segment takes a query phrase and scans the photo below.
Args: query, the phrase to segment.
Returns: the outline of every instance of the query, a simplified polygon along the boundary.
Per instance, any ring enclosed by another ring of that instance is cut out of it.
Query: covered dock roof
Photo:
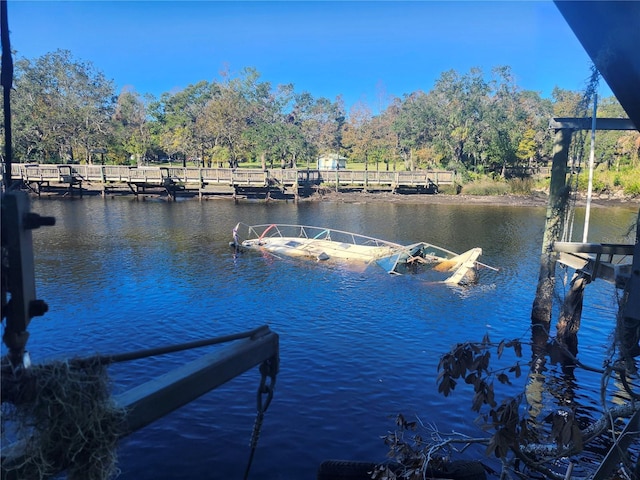
[[[634,1],[579,1],[555,0],[555,4],[626,112],[636,128],[640,130],[640,55],[637,48],[640,43],[640,2]]]

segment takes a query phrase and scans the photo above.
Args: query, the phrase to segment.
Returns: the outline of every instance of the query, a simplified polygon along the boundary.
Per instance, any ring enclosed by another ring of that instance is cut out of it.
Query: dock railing
[[[216,168],[160,166],[139,166],[60,164],[25,164],[13,163],[12,168],[12,178],[28,184],[48,185],[78,183],[84,182],[84,188],[96,185],[108,186],[121,185],[152,187],[156,186],[161,187],[169,183],[178,184],[187,189],[202,189],[209,185],[239,188],[299,188],[329,184],[339,187],[365,189],[370,188],[394,190],[398,188],[411,187],[415,188],[455,184],[455,172],[434,170],[398,171],[360,170],[339,169],[334,170],[298,169]]]

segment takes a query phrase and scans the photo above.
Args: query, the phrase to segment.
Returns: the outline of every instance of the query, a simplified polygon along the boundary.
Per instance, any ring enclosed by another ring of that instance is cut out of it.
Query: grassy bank
[[[489,196],[502,195],[528,195],[540,191],[549,192],[550,178],[541,178],[537,179],[529,178],[522,179],[518,178],[506,180],[489,176],[479,176],[471,179],[458,187],[458,192],[467,195]],[[625,168],[617,171],[598,169],[594,171],[592,191],[594,195],[607,195],[615,197],[640,197],[640,168]],[[588,171],[582,171],[577,178],[577,190],[579,194],[586,195],[588,190]],[[454,188],[441,189],[441,193],[458,193]],[[575,185],[576,177],[569,177],[568,181]]]

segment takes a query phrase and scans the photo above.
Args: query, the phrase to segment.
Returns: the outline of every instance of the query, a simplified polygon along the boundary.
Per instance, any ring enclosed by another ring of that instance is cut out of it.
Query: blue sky
[[[245,67],[254,67],[271,84],[293,83],[296,92],[308,91],[315,97],[335,98],[342,94],[347,108],[359,101],[366,101],[376,112],[383,94],[399,97],[417,90],[429,91],[442,72],[453,69],[462,74],[478,66],[488,75],[494,66],[510,65],[520,88],[537,91],[548,99],[554,86],[579,91],[583,90],[590,73],[590,60],[552,1],[455,1],[367,2],[319,1],[315,2],[179,1],[148,2],[144,1],[45,1],[9,0],[8,7],[12,47],[19,57],[34,58],[57,49],[69,49],[76,59],[90,61],[120,88],[128,86],[140,93],[159,94],[178,90],[201,80],[220,80],[219,72],[227,68],[233,75]],[[601,80],[600,96],[608,96],[612,93]]]

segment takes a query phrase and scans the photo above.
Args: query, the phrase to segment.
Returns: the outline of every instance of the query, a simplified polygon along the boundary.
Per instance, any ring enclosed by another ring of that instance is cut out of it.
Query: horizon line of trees
[[[552,157],[552,136],[547,124],[552,117],[590,117],[591,94],[554,88],[551,99],[543,99],[538,92],[519,89],[509,66],[494,67],[488,80],[479,67],[462,74],[451,70],[442,73],[429,92],[416,91],[399,98],[387,98],[376,116],[365,102],[358,102],[347,112],[340,96],[333,100],[295,91],[293,84],[275,86],[263,80],[254,68],[246,68],[234,76],[224,71],[220,81],[199,81],[178,92],[164,92],[157,98],[125,88],[117,95],[113,82],[89,62],[76,60],[68,50],[58,50],[35,59],[19,58],[15,63],[12,103],[13,157],[16,162],[63,163],[106,163],[142,165],[154,161],[192,162],[201,166],[236,166],[241,162],[254,162],[263,168],[310,167],[321,154],[334,153],[348,158],[349,162],[365,163],[365,168],[390,169],[442,168],[476,172],[504,172],[506,168],[536,165]],[[639,166],[640,134],[635,132],[597,132],[596,160],[610,167]],[[627,118],[614,96],[599,100],[598,117]],[[573,154],[577,160],[585,160],[579,141]]]

